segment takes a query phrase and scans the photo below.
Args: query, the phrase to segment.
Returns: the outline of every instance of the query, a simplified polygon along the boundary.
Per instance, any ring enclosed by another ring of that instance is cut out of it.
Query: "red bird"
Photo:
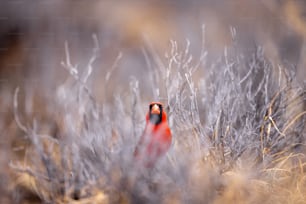
[[[166,112],[163,109],[162,103],[158,102],[152,102],[149,106],[149,110],[146,116],[146,125],[144,131],[136,148],[134,153],[134,157],[139,163],[148,168],[153,167],[157,160],[163,156],[167,152],[171,145],[172,136],[171,131],[168,125]]]

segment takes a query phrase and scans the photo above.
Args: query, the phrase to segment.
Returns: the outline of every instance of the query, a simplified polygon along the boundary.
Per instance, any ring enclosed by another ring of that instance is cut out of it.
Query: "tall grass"
[[[144,93],[139,92],[141,85],[136,77],[131,80],[128,94],[114,93],[112,102],[97,99],[88,84],[90,80],[99,48],[97,40],[94,36],[95,47],[86,67],[81,68],[74,65],[69,54],[68,44],[66,44],[66,55],[62,65],[67,71],[67,80],[59,85],[55,95],[44,104],[48,107],[46,122],[39,120],[24,121],[20,110],[19,89],[16,89],[14,97],[14,117],[19,128],[29,144],[21,160],[11,161],[10,166],[14,173],[12,190],[16,202],[33,201],[51,203],[271,203],[305,203],[306,182],[305,178],[305,119],[305,84],[296,84],[293,70],[273,63],[266,58],[263,49],[259,47],[251,56],[245,56],[234,47],[225,49],[223,56],[213,64],[206,63],[208,54],[205,50],[205,42],[199,57],[194,57],[189,50],[189,41],[182,49],[176,41],[171,41],[171,48],[163,60],[149,49],[144,52],[149,68],[147,76],[151,89]],[[173,135],[173,141],[170,151],[153,169],[146,170],[135,167],[132,158],[135,145],[144,127],[144,118],[148,102],[141,99],[150,96],[155,100],[161,100],[165,105]],[[112,80],[114,67],[118,66],[120,55],[99,86],[108,94],[110,90],[107,83]],[[42,126],[53,125],[53,130],[41,134]]]

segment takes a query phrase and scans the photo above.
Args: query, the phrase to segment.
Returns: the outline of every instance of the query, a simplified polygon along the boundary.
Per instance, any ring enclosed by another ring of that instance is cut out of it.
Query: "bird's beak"
[[[158,105],[156,104],[155,103],[152,107],[151,112],[151,114],[160,114],[160,109]]]

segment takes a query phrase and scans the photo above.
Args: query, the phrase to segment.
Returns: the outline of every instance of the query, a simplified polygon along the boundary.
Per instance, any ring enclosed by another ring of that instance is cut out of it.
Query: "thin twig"
[[[21,123],[18,112],[18,98],[19,88],[18,86],[15,90],[14,97],[14,117],[17,124],[20,129],[26,133],[28,133],[28,129]]]
[[[290,121],[288,122],[290,123],[286,124],[282,132],[285,134],[288,129],[289,127],[290,129],[290,125],[291,126],[301,117],[306,114],[306,111],[304,111],[298,114]]]
[[[9,163],[10,168],[11,168],[21,173],[25,173],[39,180],[40,179],[41,179],[45,180],[49,182],[51,181],[51,177],[50,179],[49,177],[34,171],[29,167],[23,167],[19,165],[17,165],[12,162]]]

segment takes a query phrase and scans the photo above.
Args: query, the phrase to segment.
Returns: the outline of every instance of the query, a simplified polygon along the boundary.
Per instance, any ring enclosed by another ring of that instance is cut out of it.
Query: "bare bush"
[[[38,133],[41,121],[35,120],[27,125],[22,122],[18,108],[18,89],[16,89],[14,100],[14,112],[16,122],[30,144],[22,161],[12,161],[10,166],[17,173],[13,189],[21,194],[14,199],[25,200],[25,193],[21,196],[24,189],[42,202],[66,203],[155,203],[256,203],[287,202],[291,203],[306,202],[303,193],[306,189],[305,175],[305,85],[295,84],[294,71],[277,65],[265,58],[263,49],[258,48],[256,53],[247,59],[233,47],[224,51],[224,55],[214,64],[206,63],[207,51],[203,40],[203,50],[196,60],[189,51],[189,41],[182,50],[176,41],[171,41],[171,49],[166,55],[166,65],[153,51],[144,51],[149,66],[148,77],[153,89],[147,93],[140,93],[139,88],[140,84],[136,78],[131,79],[129,94],[114,93],[113,103],[97,100],[88,85],[99,46],[94,35],[95,48],[86,68],[76,67],[70,59],[68,44],[66,44],[66,60],[61,64],[68,72],[68,79],[58,87],[56,96],[45,104],[50,106],[50,118],[57,126],[51,135]],[[142,108],[147,102],[140,100],[147,94],[166,103],[170,124],[174,138],[172,146],[166,157],[152,170],[139,169],[133,165],[132,154],[135,144],[143,129],[145,112]],[[105,88],[112,75],[112,71],[118,64],[120,54],[100,86]]]

